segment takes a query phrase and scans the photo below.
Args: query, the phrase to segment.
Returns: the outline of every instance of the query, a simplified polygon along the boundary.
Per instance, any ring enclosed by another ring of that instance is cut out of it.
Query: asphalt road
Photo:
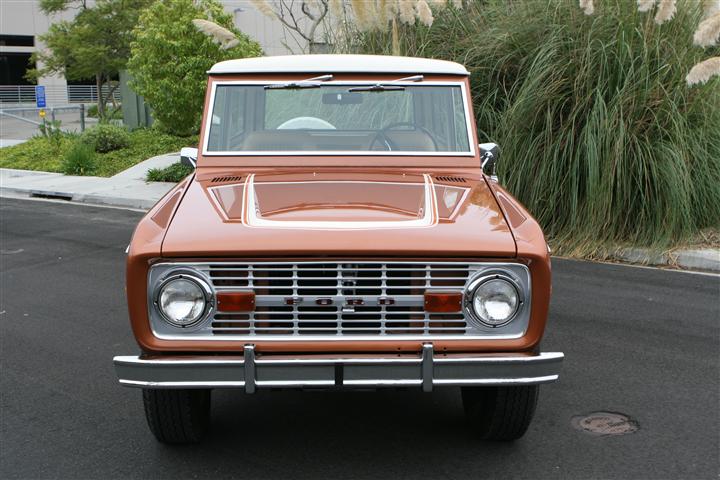
[[[22,200],[0,199],[1,240],[0,309],[0,478],[293,478],[529,478],[717,479],[719,474],[720,338],[720,277],[658,270],[560,260],[554,261],[554,297],[544,350],[566,352],[565,367],[559,383],[542,387],[536,419],[525,437],[512,445],[479,442],[465,426],[458,389],[447,389],[428,394],[413,391],[351,392],[261,392],[250,397],[238,391],[218,391],[213,396],[213,435],[202,445],[178,448],[157,444],[145,425],[139,390],[117,386],[111,360],[114,355],[137,352],[126,318],[123,288],[124,250],[140,212]],[[602,410],[625,413],[637,421],[641,429],[631,435],[596,437],[577,430],[570,423],[574,416]]]

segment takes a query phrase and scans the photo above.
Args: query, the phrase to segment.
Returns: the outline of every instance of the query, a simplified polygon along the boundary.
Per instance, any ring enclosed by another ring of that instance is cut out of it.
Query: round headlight
[[[479,320],[488,325],[493,326],[499,326],[508,322],[514,317],[517,312],[521,302],[518,291],[514,284],[508,280],[501,277],[494,276],[480,283],[475,289],[472,295],[472,302],[473,310]]]
[[[157,298],[157,305],[159,310],[167,321],[174,326],[183,327],[191,326],[202,318],[206,310],[207,302],[206,291],[200,283],[200,281],[185,275],[181,275],[169,280],[160,288]]]

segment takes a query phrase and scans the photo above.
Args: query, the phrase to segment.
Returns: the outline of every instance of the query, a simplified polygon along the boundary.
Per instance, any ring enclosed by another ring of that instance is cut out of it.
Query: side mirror
[[[481,164],[483,170],[493,181],[497,182],[498,180],[496,169],[499,158],[499,148],[497,144],[493,143],[483,143],[479,145]]]
[[[180,163],[184,165],[190,166],[192,168],[196,168],[198,153],[198,149],[190,147],[183,147],[180,152]]]

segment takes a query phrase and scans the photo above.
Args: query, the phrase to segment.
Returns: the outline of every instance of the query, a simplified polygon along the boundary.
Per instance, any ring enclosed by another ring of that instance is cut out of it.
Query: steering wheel
[[[325,120],[316,117],[306,116],[299,116],[286,121],[277,127],[278,130],[291,129],[329,129],[336,130],[335,126]]]
[[[424,133],[429,138],[433,145],[434,150],[438,151],[438,145],[435,139],[428,129],[413,122],[396,122],[388,125],[377,131],[371,142],[370,143],[369,148],[371,151],[378,141],[382,140],[388,151],[392,151],[396,145],[387,137],[387,132],[398,127],[411,127]]]

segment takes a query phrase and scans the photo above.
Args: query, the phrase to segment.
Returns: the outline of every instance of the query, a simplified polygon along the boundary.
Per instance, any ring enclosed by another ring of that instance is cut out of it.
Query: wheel
[[[148,425],[151,431],[160,442],[173,444],[192,443],[199,442],[207,431],[210,423],[210,407],[211,391],[207,389],[143,389],[143,396],[144,408]]]
[[[521,438],[531,423],[536,407],[539,391],[539,385],[528,385],[530,386],[486,387],[462,387],[462,394],[463,405],[470,424],[479,434],[481,438],[486,440],[511,441]]]

